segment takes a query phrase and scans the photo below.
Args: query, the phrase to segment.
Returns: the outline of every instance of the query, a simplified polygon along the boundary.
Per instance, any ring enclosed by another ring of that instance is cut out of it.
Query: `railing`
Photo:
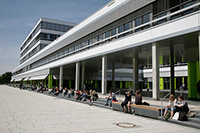
[[[171,93],[170,91],[169,93],[159,100],[161,100],[161,117],[162,119],[163,111],[163,100],[167,98]]]
[[[51,59],[44,59],[43,61],[39,62],[36,64],[33,65],[35,66],[30,69],[33,69],[37,67],[41,66],[54,61],[71,55],[78,53],[84,50],[86,50],[99,45],[104,43],[105,42],[109,41],[113,39],[117,39],[122,37],[119,36],[125,36],[131,34],[136,34],[142,31],[135,31],[138,29],[142,28],[146,26],[150,26],[147,28],[149,28],[153,27],[155,23],[164,19],[167,19],[167,21],[172,21],[169,18],[173,16],[181,13],[190,9],[192,9],[196,7],[199,7],[200,3],[200,2],[197,3],[192,5],[185,8],[181,9],[177,11],[166,15],[159,18],[153,20],[144,24],[140,25],[136,27],[131,28],[128,30],[124,31],[120,33],[116,33],[116,35],[111,36],[107,38],[101,40],[92,44],[84,46],[81,48],[77,49],[73,51],[62,54],[58,54],[60,55],[56,57],[53,56],[49,58]],[[46,50],[44,49],[46,48],[42,49],[42,50]],[[198,11],[193,11],[196,12]],[[144,30],[146,30],[145,28]]]
[[[115,96],[118,92],[119,93],[119,97],[118,101],[121,102],[121,96],[120,98],[121,89],[119,89],[119,90],[115,92]]]
[[[130,92],[134,90],[132,89],[120,89],[116,91],[115,94],[115,95],[119,93],[118,97],[118,101],[121,102],[122,102],[121,97],[121,93],[122,95],[121,91],[126,91],[124,92],[129,91],[130,91]],[[132,98],[131,100],[133,101]]]

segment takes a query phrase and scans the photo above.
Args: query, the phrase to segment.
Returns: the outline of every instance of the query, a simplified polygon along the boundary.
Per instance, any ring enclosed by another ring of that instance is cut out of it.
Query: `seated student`
[[[66,94],[67,96],[68,91],[69,90],[65,87],[63,90],[63,98]]]
[[[94,89],[92,92],[92,97],[91,95],[90,101],[94,102],[95,101],[98,99],[98,95]]]
[[[166,105],[165,111],[163,116],[164,118],[167,113],[169,109],[171,111],[171,115],[170,119],[172,119],[173,116],[175,111],[175,106],[177,101],[172,93],[169,98],[169,103],[167,107]],[[167,119],[170,117],[166,118]]]
[[[188,113],[189,109],[187,102],[184,100],[183,96],[179,96],[178,99],[177,104],[175,106],[177,112],[179,112],[179,116],[178,120],[183,121],[188,121],[188,119],[186,115]]]
[[[109,96],[104,98],[108,99],[106,101],[105,107],[106,105],[107,107],[109,102],[110,106],[112,106],[112,101],[115,100],[116,102],[116,97],[114,93],[111,91],[109,91]]]
[[[81,99],[85,100],[85,99],[87,95],[87,90],[83,90],[82,94]]]
[[[179,96],[178,99],[178,100],[175,106],[176,107],[176,111],[182,111],[188,113],[189,109],[187,102],[184,100],[183,96]]]
[[[125,93],[125,98],[124,103],[123,101],[121,105],[122,107],[125,114],[126,112],[126,106],[127,106],[129,110],[130,108],[131,100],[131,96],[130,91],[126,92]]]
[[[69,89],[68,90],[68,98],[71,98],[72,88],[71,88]]]
[[[138,89],[135,93],[135,104],[138,105],[145,105],[150,106],[150,104],[146,102],[142,102],[142,96],[139,92]]]
[[[51,90],[50,88],[49,91],[50,89],[49,94],[56,92],[55,91],[56,87],[54,85]]]
[[[55,89],[54,95],[58,95],[59,93],[59,88],[57,86]]]

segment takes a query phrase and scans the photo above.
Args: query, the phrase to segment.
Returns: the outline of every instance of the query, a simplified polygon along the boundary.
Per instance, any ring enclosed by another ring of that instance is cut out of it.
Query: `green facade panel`
[[[49,74],[48,79],[48,88],[52,88],[53,82],[53,75],[51,74]]]
[[[196,90],[196,85],[199,79],[199,69],[198,65],[199,66],[197,61],[195,62],[188,62],[188,96],[190,99],[194,99],[198,98],[197,89]]]
[[[160,89],[163,90],[164,88],[164,78],[160,78]]]

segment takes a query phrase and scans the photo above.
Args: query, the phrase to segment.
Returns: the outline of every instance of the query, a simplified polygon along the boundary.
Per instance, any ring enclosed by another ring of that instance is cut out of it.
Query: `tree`
[[[1,77],[0,75],[0,84],[10,83],[11,78],[12,76],[12,72],[8,72],[4,73]]]

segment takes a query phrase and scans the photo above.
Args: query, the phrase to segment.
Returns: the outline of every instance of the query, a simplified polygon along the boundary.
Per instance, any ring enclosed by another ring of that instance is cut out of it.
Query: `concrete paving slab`
[[[149,132],[147,133],[174,132],[184,132],[191,133],[200,132],[200,130],[192,128],[174,124],[163,121],[138,116],[115,111],[79,103],[67,100],[49,96],[29,91],[19,90],[19,89],[1,85],[0,88],[0,122],[3,124],[0,124],[0,133],[8,132],[13,133],[20,133],[18,132],[27,133],[33,132],[36,133],[74,133],[95,133],[93,132],[104,133],[109,132],[114,133],[133,132],[144,133]],[[123,128],[116,125],[118,123],[132,123],[137,126],[134,128]]]

